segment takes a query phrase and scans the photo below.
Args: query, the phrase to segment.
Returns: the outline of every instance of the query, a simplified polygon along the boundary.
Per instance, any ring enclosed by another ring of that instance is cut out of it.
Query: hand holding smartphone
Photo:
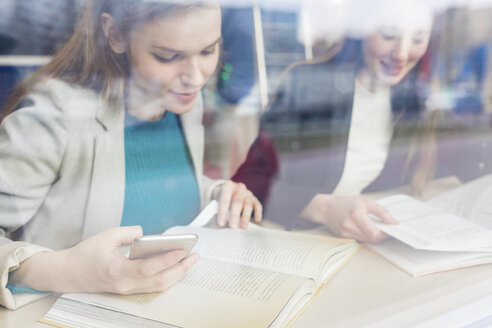
[[[147,258],[161,254],[169,251],[182,249],[186,251],[187,255],[189,254],[198,240],[198,235],[194,234],[183,234],[179,235],[149,235],[136,238],[133,240],[129,256],[130,260]]]

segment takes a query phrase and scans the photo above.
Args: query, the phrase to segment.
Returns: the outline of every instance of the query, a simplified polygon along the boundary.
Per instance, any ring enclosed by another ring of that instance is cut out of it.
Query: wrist
[[[9,279],[9,283],[15,285],[29,288],[40,291],[51,291],[56,292],[66,290],[67,280],[66,282],[67,275],[63,266],[64,265],[63,256],[64,251],[57,251],[55,252],[40,252],[32,256],[21,263],[18,269],[12,272]]]
[[[326,212],[324,209],[327,205],[330,200],[333,196],[330,194],[316,194],[309,203],[303,210],[300,216],[305,220],[315,223],[320,224],[325,224],[326,219],[325,216]]]

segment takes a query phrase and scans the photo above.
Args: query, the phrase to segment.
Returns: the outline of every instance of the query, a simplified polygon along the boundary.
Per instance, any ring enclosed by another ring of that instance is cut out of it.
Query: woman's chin
[[[406,74],[402,73],[400,74],[395,75],[381,74],[379,77],[380,84],[388,87],[392,87],[396,85],[402,81],[405,75]]]
[[[179,115],[184,114],[192,110],[194,106],[195,102],[193,100],[193,102],[185,104],[180,104],[164,106],[166,110],[175,114]]]

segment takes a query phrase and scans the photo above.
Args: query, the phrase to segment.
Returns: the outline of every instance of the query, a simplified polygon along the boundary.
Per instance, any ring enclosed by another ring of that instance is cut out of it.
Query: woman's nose
[[[392,53],[392,58],[397,62],[402,63],[408,61],[408,60],[410,56],[410,45],[408,41],[403,38],[402,38],[397,44],[395,48]]]
[[[204,83],[204,79],[205,81],[204,75],[201,70],[200,64],[198,58],[191,58],[184,63],[181,75],[181,82],[186,86],[196,88],[201,87]]]

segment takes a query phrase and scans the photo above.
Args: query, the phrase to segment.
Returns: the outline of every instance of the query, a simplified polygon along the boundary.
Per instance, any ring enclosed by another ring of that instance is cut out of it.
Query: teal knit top
[[[125,194],[123,216],[120,226],[138,225],[142,226],[144,234],[157,234],[174,225],[187,225],[200,211],[200,197],[199,190],[191,159],[179,119],[174,113],[167,112],[162,119],[156,122],[142,121],[128,114],[125,117]],[[14,294],[23,293],[44,293],[28,288],[7,284],[7,288]]]
[[[142,121],[128,114],[125,117],[125,191],[124,208],[121,226],[138,225],[142,226],[144,234],[156,234],[176,225],[185,225],[192,221],[199,212],[200,208],[200,194],[191,158],[180,121],[177,115],[167,111],[163,118],[155,122]]]

